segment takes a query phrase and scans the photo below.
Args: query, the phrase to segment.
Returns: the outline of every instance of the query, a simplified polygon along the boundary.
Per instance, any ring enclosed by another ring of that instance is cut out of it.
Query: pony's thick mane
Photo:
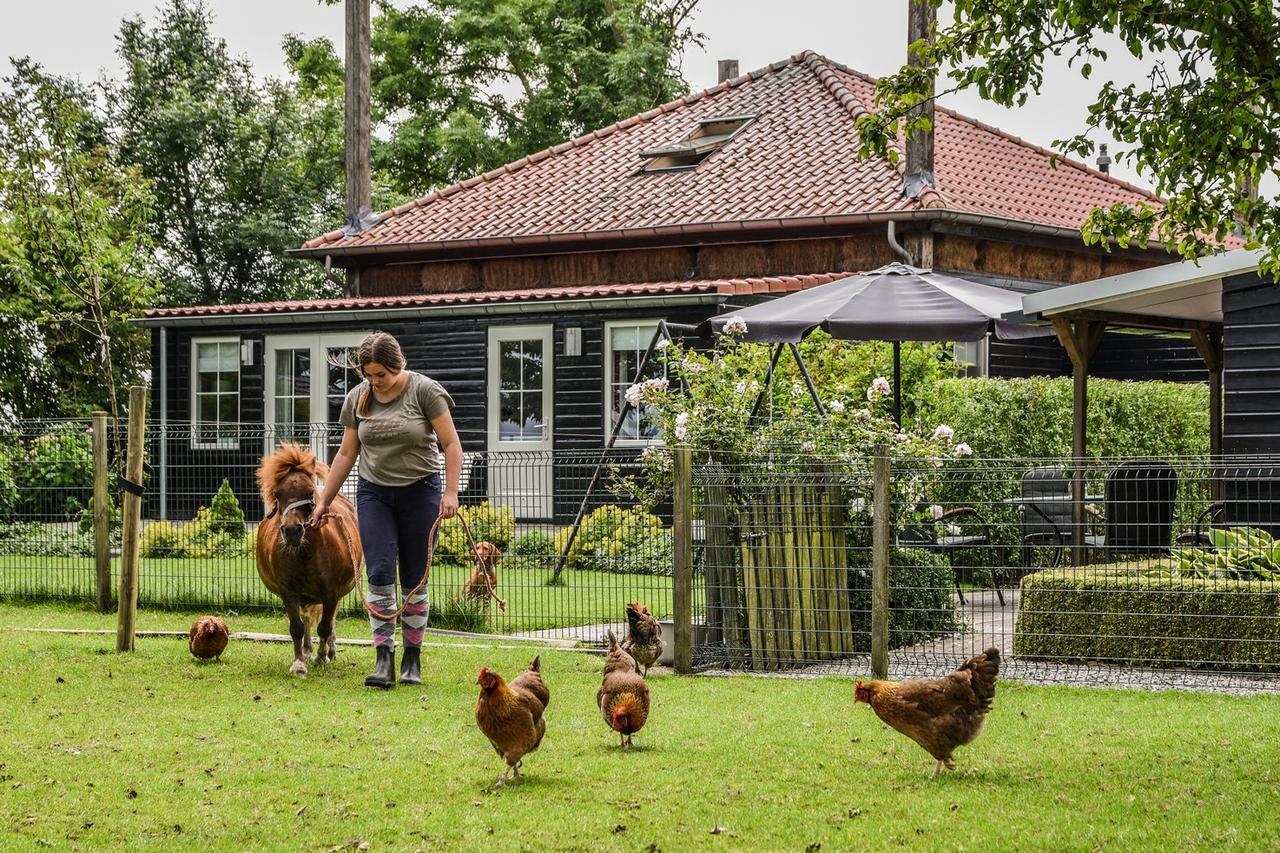
[[[273,495],[283,479],[295,471],[301,471],[313,478],[324,479],[328,474],[328,466],[318,460],[311,450],[293,443],[284,443],[272,454],[263,458],[257,473],[257,478],[263,503],[269,507],[274,504]]]

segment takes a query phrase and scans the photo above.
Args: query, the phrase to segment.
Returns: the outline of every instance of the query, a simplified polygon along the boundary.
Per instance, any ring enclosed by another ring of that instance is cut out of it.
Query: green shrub
[[[569,553],[566,568],[627,574],[670,575],[672,570],[673,541],[671,531],[663,528],[660,518],[637,508],[625,508],[610,504],[596,509],[584,518]],[[555,554],[563,553],[571,527],[556,532]]]
[[[898,648],[913,645],[961,630],[962,626],[952,596],[954,577],[952,568],[941,554],[919,549],[893,549],[890,560],[890,648]],[[855,650],[867,652],[870,647],[871,613],[871,584],[870,551],[866,549],[849,549],[849,587]]]
[[[5,517],[15,512],[19,502],[19,495],[15,471],[20,451],[16,443],[7,437],[0,437],[0,517]]]
[[[242,555],[246,529],[243,510],[225,478],[208,506],[199,506],[195,518],[181,529],[182,547],[188,557],[205,558]]]
[[[479,504],[462,507],[459,512],[465,516],[475,542],[488,541],[505,552],[510,544],[516,528],[513,510],[507,505],[494,505],[486,501]],[[439,525],[436,558],[468,563],[470,550],[463,524],[457,517],[443,520]]]
[[[1021,657],[1072,662],[1096,661],[1143,666],[1180,665],[1194,668],[1280,672],[1280,586],[1271,581],[1161,577],[1150,576],[1144,572],[1107,570],[1089,571],[1048,570],[1024,577],[1014,639],[1014,653]]]
[[[473,600],[456,594],[444,600],[442,604],[432,606],[430,616],[430,627],[446,630],[480,632],[485,628],[488,616],[489,600]]]
[[[184,532],[175,523],[165,520],[150,521],[144,526],[140,539],[140,555],[145,558],[176,558],[186,556]]]
[[[38,522],[23,522],[19,523],[0,524],[0,555],[11,556],[73,557],[90,557],[94,555],[93,536],[80,531]]]
[[[47,518],[56,517],[75,519],[89,502],[92,492],[93,461],[92,452],[92,438],[81,423],[65,423],[21,445],[12,463],[14,484],[18,492],[17,513]]]
[[[516,556],[540,558],[547,558],[559,555],[558,554],[554,537],[545,531],[535,529],[519,535],[512,541],[509,553]]]

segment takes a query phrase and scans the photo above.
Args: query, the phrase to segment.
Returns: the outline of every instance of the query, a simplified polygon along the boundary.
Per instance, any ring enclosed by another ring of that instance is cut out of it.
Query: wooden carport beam
[[[1082,461],[1087,453],[1087,383],[1089,362],[1101,342],[1107,323],[1093,319],[1074,319],[1067,317],[1053,317],[1052,323],[1059,340],[1067,352],[1073,366],[1073,426],[1072,435],[1073,477],[1072,528],[1073,563],[1080,566],[1085,560],[1084,537],[1084,520],[1085,486]]]
[[[1223,433],[1223,367],[1224,363],[1223,340],[1223,332],[1220,328],[1205,330],[1193,330],[1190,334],[1191,340],[1204,361],[1209,374],[1209,421],[1211,466],[1216,467],[1222,453]],[[1221,478],[1215,475],[1211,476],[1211,496],[1214,501],[1222,500]]]

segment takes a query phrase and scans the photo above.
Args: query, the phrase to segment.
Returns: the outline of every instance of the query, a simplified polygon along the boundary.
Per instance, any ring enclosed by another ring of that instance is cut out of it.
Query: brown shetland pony
[[[334,621],[339,600],[354,588],[363,556],[353,505],[339,494],[330,506],[328,523],[318,527],[307,524],[317,498],[318,482],[328,476],[328,468],[308,449],[288,442],[263,459],[256,475],[267,513],[257,530],[256,547],[257,569],[265,586],[282,599],[287,613],[294,646],[294,661],[289,671],[304,677],[307,673],[307,663],[312,651],[311,632],[316,627],[319,638],[317,664],[335,660]]]

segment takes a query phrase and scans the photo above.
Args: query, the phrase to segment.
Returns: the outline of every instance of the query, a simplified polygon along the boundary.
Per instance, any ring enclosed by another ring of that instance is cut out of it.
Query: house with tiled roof
[[[188,452],[206,468],[264,451],[262,432],[246,439],[242,424],[261,424],[272,437],[328,435],[353,375],[329,364],[330,356],[379,328],[401,340],[411,367],[437,377],[452,393],[463,442],[470,451],[600,449],[658,319],[692,325],[724,310],[908,257],[913,263],[1028,293],[1135,270],[1168,261],[1158,249],[1086,247],[1078,228],[1094,207],[1157,202],[1149,192],[1050,151],[939,106],[935,118],[933,184],[905,180],[903,159],[861,159],[853,122],[875,106],[872,78],[807,51],[383,212],[357,232],[335,230],[310,240],[293,253],[347,273],[351,295],[342,299],[151,310],[140,322],[154,329],[154,393],[168,420],[192,424]],[[1094,357],[1095,374],[1204,377],[1203,366],[1189,345],[1116,335]],[[1068,372],[1067,358],[1055,342],[984,345],[967,354],[978,369],[1001,375]],[[529,518],[559,517],[575,508],[562,505],[550,467],[541,480],[526,482],[518,513]],[[624,424],[619,444],[634,447],[653,440],[643,417]]]

